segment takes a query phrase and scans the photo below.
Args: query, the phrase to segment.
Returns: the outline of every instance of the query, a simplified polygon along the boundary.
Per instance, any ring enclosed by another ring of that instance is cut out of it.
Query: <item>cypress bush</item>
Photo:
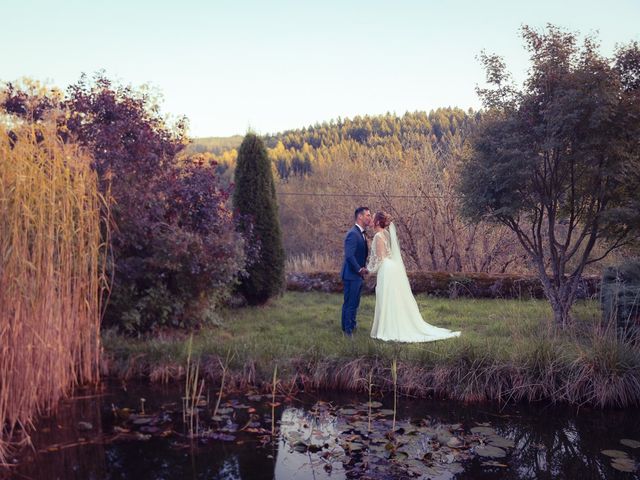
[[[278,208],[272,166],[263,142],[257,135],[248,132],[239,148],[235,176],[235,187],[233,195],[233,205],[240,218],[239,227],[244,235],[253,237],[254,247],[256,251],[239,286],[239,290],[251,305],[264,304],[269,298],[282,292],[285,284],[284,269],[285,258],[278,213]]]

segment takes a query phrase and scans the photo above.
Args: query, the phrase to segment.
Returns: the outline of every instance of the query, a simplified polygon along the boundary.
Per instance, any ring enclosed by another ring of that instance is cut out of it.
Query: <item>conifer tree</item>
[[[233,201],[234,209],[241,215],[240,228],[244,233],[251,233],[258,248],[257,256],[247,269],[247,275],[241,280],[240,291],[251,305],[263,304],[271,297],[281,292],[284,287],[284,253],[272,167],[263,141],[255,134],[247,133],[239,149],[235,173]]]

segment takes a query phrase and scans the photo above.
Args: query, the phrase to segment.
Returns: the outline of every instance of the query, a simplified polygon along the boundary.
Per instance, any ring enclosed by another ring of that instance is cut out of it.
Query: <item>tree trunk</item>
[[[580,275],[571,276],[554,279],[553,283],[544,270],[539,272],[540,278],[546,295],[551,305],[554,317],[554,321],[556,325],[564,329],[572,325],[573,321],[571,310],[576,298],[578,284],[580,279]]]
[[[574,301],[566,298],[560,298],[562,299],[550,300],[554,316],[554,323],[564,329],[572,324],[571,308]]]

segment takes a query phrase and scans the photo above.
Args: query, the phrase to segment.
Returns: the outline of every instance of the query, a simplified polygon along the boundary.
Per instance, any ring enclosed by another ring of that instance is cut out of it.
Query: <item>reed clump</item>
[[[62,142],[57,136],[54,125],[11,122],[0,118],[0,417],[3,427],[0,438],[0,462],[4,462],[16,438],[28,439],[27,431],[35,414],[49,410],[74,384],[98,381],[99,376],[100,344],[100,322],[103,293],[106,285],[105,266],[108,232],[108,204],[99,192],[96,174],[91,170],[89,156],[76,145]]]

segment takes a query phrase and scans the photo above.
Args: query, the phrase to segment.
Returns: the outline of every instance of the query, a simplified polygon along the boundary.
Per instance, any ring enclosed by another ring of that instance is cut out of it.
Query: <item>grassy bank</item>
[[[461,338],[422,344],[389,344],[369,338],[375,298],[368,296],[363,297],[358,319],[359,328],[353,340],[342,337],[339,325],[342,296],[334,294],[290,292],[265,307],[223,311],[219,326],[203,329],[193,337],[193,355],[202,361],[201,371],[214,383],[219,381],[224,367],[228,367],[229,386],[268,388],[277,363],[281,388],[288,390],[300,388],[366,390],[370,372],[377,392],[391,389],[390,365],[393,358],[398,360],[398,383],[402,392],[419,396],[435,395],[467,401],[547,400],[599,406],[628,406],[640,403],[640,353],[637,347],[619,343],[599,327],[599,311],[596,301],[583,301],[575,306],[576,328],[569,332],[558,332],[551,324],[551,311],[546,301],[440,299],[417,296],[424,319],[435,325],[463,331]],[[125,338],[110,332],[104,332],[105,366],[109,373],[123,377],[142,376],[165,381],[183,376],[186,362],[188,337],[184,334],[170,333],[143,340]]]

